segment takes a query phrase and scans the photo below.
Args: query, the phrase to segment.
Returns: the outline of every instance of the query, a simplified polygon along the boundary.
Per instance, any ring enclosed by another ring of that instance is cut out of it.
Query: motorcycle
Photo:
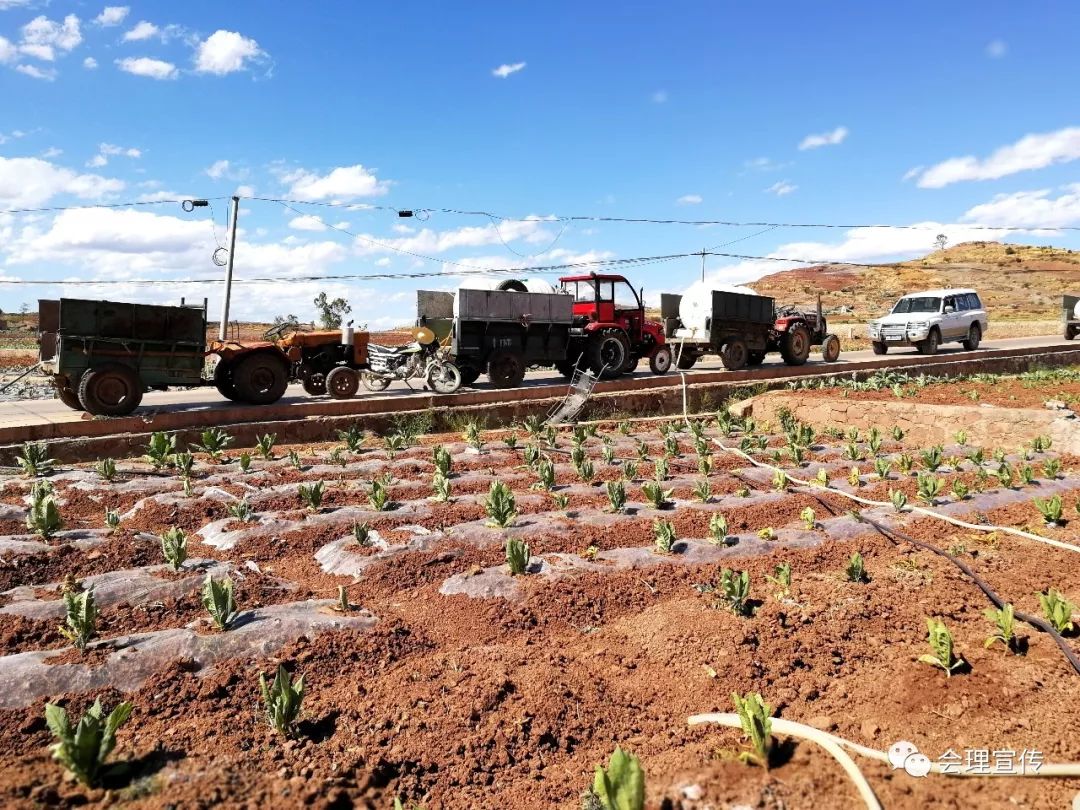
[[[368,390],[376,392],[383,391],[395,380],[401,380],[412,389],[409,379],[424,379],[426,387],[440,394],[452,394],[461,387],[462,381],[461,373],[457,366],[446,358],[446,351],[440,347],[433,332],[424,326],[413,330],[414,341],[406,346],[391,347],[369,344],[367,351],[369,367],[361,374],[361,381]]]

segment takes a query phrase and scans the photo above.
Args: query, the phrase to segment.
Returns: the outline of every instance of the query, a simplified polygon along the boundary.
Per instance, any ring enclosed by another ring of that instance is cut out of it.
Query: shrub
[[[508,538],[506,542],[505,551],[505,559],[510,571],[511,575],[523,575],[527,573],[529,564],[531,559],[531,553],[529,545],[519,539],[513,538]]]
[[[918,661],[941,668],[945,671],[947,677],[964,665],[963,659],[954,655],[953,640],[951,634],[942,621],[928,618],[927,620],[928,634],[927,640],[934,654],[920,656]]]
[[[260,689],[270,726],[283,735],[291,736],[300,713],[305,691],[304,678],[302,674],[293,681],[283,665],[279,664],[273,681],[269,686],[264,674],[260,672],[259,681]]]
[[[161,545],[164,558],[174,571],[178,571],[187,558],[187,536],[183,529],[174,526],[168,529],[160,538]]]
[[[26,477],[38,477],[50,474],[53,470],[54,459],[49,458],[47,445],[43,442],[24,442],[21,453],[16,456],[16,461]]]
[[[484,508],[489,518],[487,525],[499,528],[506,528],[512,524],[517,515],[515,498],[510,488],[503,482],[494,479],[490,486],[488,496],[484,503]]]
[[[115,736],[117,731],[129,719],[134,705],[128,702],[119,703],[108,716],[103,719],[104,711],[99,698],[87,711],[73,729],[66,709],[51,703],[45,703],[45,718],[48,728],[58,740],[50,749],[54,759],[83,784],[89,787],[96,783],[102,767],[115,747]]]
[[[1072,620],[1072,615],[1077,609],[1076,605],[1067,600],[1064,595],[1051,587],[1047,592],[1038,594],[1040,605],[1045,617],[1059,634],[1074,631],[1074,624]]]
[[[203,586],[201,597],[202,604],[210,614],[214,624],[218,629],[224,631],[228,629],[238,616],[237,606],[234,597],[234,584],[229,576],[221,580],[214,580],[212,575],[208,573]]]
[[[772,707],[764,702],[760,694],[754,693],[742,697],[733,692],[731,696],[740,720],[741,727],[751,750],[741,753],[740,759],[748,763],[754,763],[767,768],[773,747],[773,740],[771,734],[771,723]]]
[[[645,803],[645,777],[638,758],[623,751],[617,746],[606,769],[601,765],[596,766],[591,790],[587,793],[583,808],[602,810],[643,810]]]
[[[92,586],[86,590],[80,591],[71,590],[64,592],[63,597],[65,613],[65,625],[60,626],[59,631],[80,650],[84,650],[88,641],[96,634],[96,621],[98,614]]]

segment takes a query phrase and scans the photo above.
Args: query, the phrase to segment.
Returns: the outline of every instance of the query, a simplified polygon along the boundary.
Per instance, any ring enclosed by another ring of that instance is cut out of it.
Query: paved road
[[[0,428],[80,421],[83,414],[71,410],[55,399],[0,402]],[[203,388],[149,393],[143,399],[143,408],[169,412],[225,410],[239,406],[222,398],[211,385]],[[825,364],[815,353],[806,367],[841,371],[845,363],[871,360],[884,361],[893,357],[919,356],[913,349],[895,349],[886,357],[879,357],[868,351],[844,353],[836,364]],[[1066,344],[1060,336],[1039,337],[984,341],[983,349],[1007,349],[1051,346]],[[554,371],[536,371],[527,373],[524,385],[529,386],[560,384],[565,380]],[[312,401],[297,384],[291,386],[279,404],[285,406],[299,406]],[[394,383],[388,390],[375,396],[394,399],[415,393],[402,383]],[[717,358],[706,358],[687,374],[690,380],[696,372],[723,370]],[[942,356],[966,357],[979,354],[965,352],[959,344],[950,344],[939,350]],[[764,368],[774,368],[783,364],[778,355],[769,355]],[[652,376],[644,364],[632,376],[638,379]],[[475,385],[477,390],[491,390],[484,376]],[[361,388],[361,397],[366,390]]]

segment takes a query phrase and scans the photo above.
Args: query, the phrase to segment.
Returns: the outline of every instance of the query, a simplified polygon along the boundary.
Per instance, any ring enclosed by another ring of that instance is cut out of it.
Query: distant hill
[[[1080,294],[1080,252],[1058,248],[989,242],[967,242],[928,254],[923,258],[903,262],[895,267],[870,268],[841,265],[798,268],[771,274],[750,284],[760,294],[775,297],[778,304],[810,305],[821,291],[824,309],[845,312],[839,319],[863,320],[883,313],[901,295],[923,289],[946,287],[968,287],[976,289],[993,317],[1000,319],[1053,319],[1059,317],[1061,294]]]

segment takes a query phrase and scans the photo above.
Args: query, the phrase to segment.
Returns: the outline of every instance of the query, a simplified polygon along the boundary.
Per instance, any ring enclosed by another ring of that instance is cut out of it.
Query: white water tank
[[[1074,306],[1072,314],[1074,319],[1080,319],[1080,301]]]
[[[756,295],[755,291],[749,287],[725,285],[707,285],[702,282],[696,282],[682,296],[679,307],[679,315],[683,328],[679,333],[683,337],[707,340],[709,336],[708,321],[712,314],[712,292],[717,291],[749,295]]]

